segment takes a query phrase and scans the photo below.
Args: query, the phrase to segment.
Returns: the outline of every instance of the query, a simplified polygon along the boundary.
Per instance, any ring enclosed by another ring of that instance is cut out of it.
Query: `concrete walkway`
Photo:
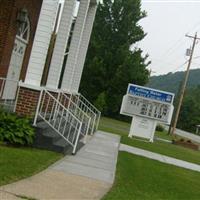
[[[192,141],[200,144],[200,135],[197,135],[193,133],[181,130],[182,129],[177,129],[176,127],[175,132],[175,134],[182,137],[192,140]],[[167,125],[163,125],[166,131],[170,130],[169,129],[169,126]]]
[[[144,150],[130,146],[122,144],[120,144],[120,146],[119,150],[122,151],[123,151],[137,155],[151,159],[159,161],[163,163],[174,165],[180,167],[191,170],[200,172],[200,165],[191,163],[186,161],[181,160],[166,156],[156,153],[151,152],[146,150]]]
[[[176,135],[180,135],[179,136],[187,138],[195,142],[200,143],[200,136],[198,135],[196,135],[192,133],[184,131],[179,129],[175,129],[175,131]]]
[[[108,192],[114,181],[117,160],[118,152],[120,141],[120,137],[118,136],[100,131],[98,131],[84,147],[74,156],[66,156],[60,161],[51,166],[46,170],[36,175],[18,182],[1,187],[0,188],[0,199],[18,199],[14,194],[36,199],[53,199],[51,200],[60,199],[80,200],[87,199],[100,199]]]

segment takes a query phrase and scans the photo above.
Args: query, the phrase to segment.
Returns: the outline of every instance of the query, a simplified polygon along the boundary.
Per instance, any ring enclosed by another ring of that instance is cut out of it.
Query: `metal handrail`
[[[82,126],[82,122],[67,109],[59,102],[57,98],[56,98],[49,92],[45,89],[42,89],[40,93],[38,104],[36,111],[34,122],[35,127],[37,124],[37,120],[39,117],[45,122],[52,128],[56,131],[56,133],[60,135],[65,141],[73,147],[73,152],[71,153],[75,154],[76,152],[78,142],[80,137]]]
[[[101,113],[88,99],[81,94],[79,92],[79,96],[82,97],[80,98],[84,100],[81,100],[86,102],[86,106],[88,104],[92,109],[93,107],[93,110],[97,113]]]
[[[90,130],[92,131],[91,126],[91,117],[89,115],[79,108],[77,104],[73,102],[69,96],[68,96],[63,92],[61,92],[58,99],[59,99],[59,101],[63,106],[67,107],[67,109],[83,123],[81,134],[85,137],[85,142],[86,140],[86,138],[89,133],[91,133]]]
[[[90,112],[95,114],[95,124],[96,126],[94,128],[95,131],[98,130],[99,122],[100,122],[101,112],[90,102],[81,94],[80,93],[74,96],[77,98],[76,102],[77,100],[76,104],[77,103],[81,109],[85,110],[89,110]]]

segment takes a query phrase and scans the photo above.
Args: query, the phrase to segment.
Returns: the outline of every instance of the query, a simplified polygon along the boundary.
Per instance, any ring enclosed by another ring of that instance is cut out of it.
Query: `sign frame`
[[[127,92],[123,97],[122,103],[121,105],[120,114],[132,117],[132,121],[129,134],[129,137],[141,137],[147,139],[151,142],[153,142],[156,126],[158,122],[165,124],[170,124],[172,118],[174,107],[173,105],[175,94],[168,92],[147,87],[137,85],[129,83],[127,90]]]
[[[167,122],[166,120],[153,117],[149,116],[147,116],[137,113],[139,114],[131,114],[131,112],[124,112],[124,111],[126,104],[124,104],[125,100],[128,100],[126,99],[130,97],[128,96],[132,97],[139,98],[149,101],[153,102],[151,103],[156,103],[156,102],[160,104],[161,104],[161,102],[159,102],[155,100],[151,100],[139,97],[136,97],[129,94],[127,94],[123,96],[122,104],[120,110],[120,114],[125,115],[131,117],[136,116],[144,118],[149,118],[147,119],[155,120],[161,123],[168,124],[170,124],[170,120],[171,121],[174,109],[174,108],[173,104],[162,103],[163,105],[168,105],[166,106],[170,107],[170,109],[168,115],[169,116]]]
[[[160,102],[168,104],[173,104],[175,95],[173,93],[160,90],[147,87],[137,85],[133,84],[129,84],[127,90],[127,94],[138,97],[148,100]],[[138,95],[132,92],[130,92],[131,88],[131,87],[139,91],[135,91],[138,92]],[[172,99],[167,101],[167,97],[168,96]],[[166,98],[165,100],[163,99]],[[146,92],[146,96],[145,94]],[[140,93],[142,94],[139,94]]]

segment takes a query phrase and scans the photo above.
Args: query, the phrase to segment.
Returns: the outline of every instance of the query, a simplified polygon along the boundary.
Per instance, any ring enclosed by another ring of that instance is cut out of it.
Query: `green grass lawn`
[[[122,135],[127,135],[129,132],[131,123],[130,125],[130,123],[117,120],[105,117],[102,117],[100,121],[100,124],[99,129],[102,130],[107,131],[118,134],[124,136]],[[159,137],[160,138],[168,140],[172,140],[172,138],[171,136],[166,133],[168,132],[158,132],[158,130],[155,134],[155,136]]]
[[[48,166],[56,161],[61,158],[64,155],[48,151],[41,150],[28,148],[16,148],[10,147],[0,146],[0,185],[4,185],[23,178],[28,177],[37,173],[48,167]]]
[[[200,173],[192,171],[169,165],[145,158],[137,156],[124,152],[120,152],[119,154],[117,167],[116,178],[115,182],[112,188],[108,193],[103,199],[104,200],[143,200],[156,200],[160,199],[175,200],[195,200],[200,199]]]
[[[100,124],[99,129],[105,131],[121,135],[121,143],[140,148],[154,152],[169,156],[183,160],[195,163],[200,164],[200,152],[179,146],[164,142],[158,141],[153,142],[155,143],[151,143],[135,139],[128,138],[128,135],[130,124],[128,123],[103,117],[100,122]],[[172,138],[165,132],[156,132],[156,136],[161,137],[161,138],[171,140]]]

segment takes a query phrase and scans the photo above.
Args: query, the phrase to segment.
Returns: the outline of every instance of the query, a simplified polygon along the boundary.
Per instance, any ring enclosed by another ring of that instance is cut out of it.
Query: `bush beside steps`
[[[33,143],[34,138],[35,134],[34,128],[32,127],[30,119],[20,117],[13,113],[9,113],[1,110],[0,113],[0,141],[9,145],[20,146],[25,146],[32,145]]]

